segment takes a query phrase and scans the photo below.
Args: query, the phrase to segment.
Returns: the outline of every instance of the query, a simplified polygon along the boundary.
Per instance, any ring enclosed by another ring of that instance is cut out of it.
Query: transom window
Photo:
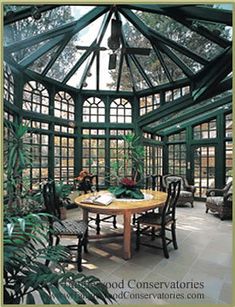
[[[83,107],[83,122],[93,122],[104,123],[105,121],[105,105],[103,101],[99,98],[95,97],[90,97],[84,102]]]
[[[145,97],[141,97],[140,100],[139,104],[140,108],[140,115],[143,115],[156,109],[160,106],[160,94],[153,94],[155,95],[150,95]]]
[[[111,103],[110,108],[110,122],[113,123],[131,123],[132,121],[132,107],[130,103],[126,99],[120,98],[118,99],[116,99]]]
[[[35,112],[43,114],[49,114],[49,95],[47,89],[40,83],[36,81],[30,81],[25,84],[23,94],[23,109],[29,111]]]
[[[198,125],[193,128],[193,133],[194,139],[201,139],[216,138],[217,134],[216,121],[214,118],[213,120],[206,122],[202,123]]]
[[[75,110],[74,105],[74,101],[71,96],[68,93],[61,91],[55,95],[54,102],[54,114],[57,118],[58,117],[69,120],[74,120],[74,116]]]

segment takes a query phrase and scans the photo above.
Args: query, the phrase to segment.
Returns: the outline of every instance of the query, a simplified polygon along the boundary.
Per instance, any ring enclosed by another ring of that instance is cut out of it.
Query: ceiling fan
[[[121,38],[122,24],[121,20],[113,19],[111,21],[111,35],[108,39],[107,46],[111,49],[113,53],[111,54],[110,55],[109,60],[109,64],[108,69],[111,70],[116,68],[117,58],[117,56],[116,51],[120,48],[121,42]],[[151,49],[149,48],[142,48],[126,47],[122,47],[122,51],[127,54],[146,55],[147,57],[150,53]]]

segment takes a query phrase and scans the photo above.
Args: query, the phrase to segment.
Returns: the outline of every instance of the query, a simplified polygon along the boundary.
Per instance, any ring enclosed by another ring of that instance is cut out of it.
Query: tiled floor
[[[94,275],[106,283],[110,292],[114,294],[119,304],[191,304],[231,304],[232,300],[232,221],[222,221],[211,213],[205,214],[205,204],[196,201],[194,208],[188,207],[177,208],[177,233],[178,251],[169,246],[170,259],[165,259],[161,250],[143,246],[136,252],[134,248],[135,238],[134,231],[132,238],[132,259],[127,261],[122,259],[122,237],[92,241],[89,244],[89,253],[84,255],[83,266],[83,274]],[[102,224],[102,232],[122,231],[122,218],[118,216],[118,230],[113,230],[111,224]],[[81,211],[77,209],[68,210],[68,217],[77,218],[81,216]],[[73,265],[69,263],[68,270],[76,270]],[[95,230],[90,230],[91,234]]]

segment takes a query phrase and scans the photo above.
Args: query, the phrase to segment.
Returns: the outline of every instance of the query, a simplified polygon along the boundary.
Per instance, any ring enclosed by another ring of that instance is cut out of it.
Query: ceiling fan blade
[[[125,53],[128,54],[146,55],[147,57],[150,54],[151,50],[150,48],[136,48],[129,47],[125,48]]]
[[[117,59],[117,55],[114,53],[115,54],[111,54],[109,58],[109,64],[108,69],[111,70],[116,68]]]

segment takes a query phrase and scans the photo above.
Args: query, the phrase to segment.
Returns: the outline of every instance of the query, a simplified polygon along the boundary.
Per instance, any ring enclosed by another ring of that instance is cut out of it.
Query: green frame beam
[[[224,80],[224,79],[232,70],[232,47],[228,47],[228,48],[224,50],[224,52],[211,61],[209,65],[199,72],[196,76],[192,93],[193,100],[196,101],[199,99],[203,99],[204,95],[211,91],[213,92],[214,88],[218,85],[220,81]]]
[[[178,14],[183,15],[185,18],[202,20],[225,24],[231,26],[232,26],[232,12],[228,10],[216,9],[215,8],[203,7],[199,5],[191,5],[185,4],[179,5],[175,4],[153,5],[132,4],[130,5],[120,6],[125,7],[132,9],[144,11],[152,13],[162,14],[166,14],[168,11],[171,15],[171,11]]]
[[[220,99],[207,105],[200,106],[200,107],[192,111],[192,110],[182,115],[180,115],[175,118],[164,121],[164,123],[160,124],[155,128],[151,128],[154,134],[161,130],[173,125],[178,124],[186,120],[190,120],[191,118],[202,114],[209,111],[213,111],[213,109],[220,107],[228,103],[232,102],[232,96],[228,96]]]
[[[23,9],[19,11],[13,12],[12,14],[4,16],[4,25],[8,25],[15,22],[32,16],[32,10],[34,6],[33,4],[31,7]],[[54,9],[61,6],[62,5],[36,5],[38,11],[42,13],[43,12]]]
[[[232,111],[232,102],[231,105],[227,106],[227,108],[226,109],[222,108],[219,108],[213,111],[208,112],[203,114],[201,114],[201,116],[194,117],[189,120],[186,121],[188,122],[181,123],[179,128],[175,126],[160,132],[164,135],[168,135],[176,132],[180,130],[184,129],[189,126],[193,126],[205,122],[203,121],[209,120],[215,117],[219,114],[226,113],[230,111]],[[208,140],[204,140],[206,141],[207,144],[208,142]],[[213,140],[212,141],[213,143]]]

